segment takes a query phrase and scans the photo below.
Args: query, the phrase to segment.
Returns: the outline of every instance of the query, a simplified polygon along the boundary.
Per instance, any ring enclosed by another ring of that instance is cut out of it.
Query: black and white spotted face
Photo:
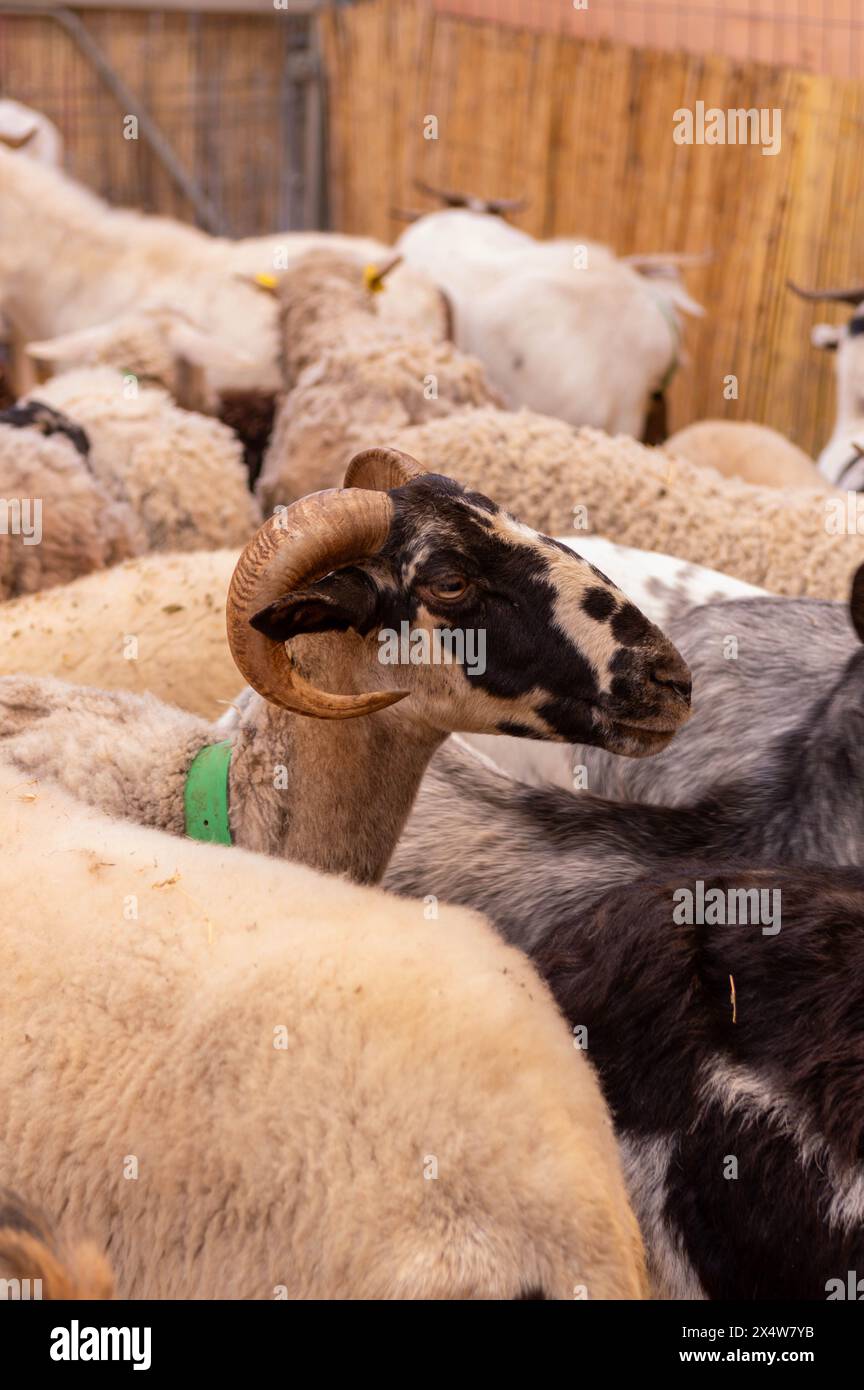
[[[690,672],[671,643],[599,570],[562,545],[519,522],[488,499],[441,475],[426,474],[391,492],[395,514],[387,541],[377,556],[320,580],[306,596],[305,609],[292,599],[290,615],[273,624],[269,635],[286,639],[304,632],[351,629],[363,637],[368,659],[363,681],[377,668],[376,685],[412,691],[404,710],[444,731],[503,733],[539,739],[593,744],[635,757],[661,750],[690,713]],[[438,661],[443,641],[464,659]]]

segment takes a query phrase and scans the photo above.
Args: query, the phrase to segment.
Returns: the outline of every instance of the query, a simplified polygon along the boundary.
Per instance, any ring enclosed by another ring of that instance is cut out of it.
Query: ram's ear
[[[302,634],[342,631],[352,628],[362,634],[369,630],[375,620],[378,607],[378,593],[372,582],[358,570],[334,574],[303,590],[293,592],[275,601],[253,616],[250,621],[253,628],[274,640],[285,641]]]

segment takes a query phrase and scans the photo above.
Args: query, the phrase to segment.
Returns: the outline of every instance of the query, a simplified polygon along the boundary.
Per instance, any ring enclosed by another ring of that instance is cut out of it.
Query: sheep
[[[817,459],[819,471],[832,486],[852,491],[864,491],[864,359],[864,350],[860,342],[864,327],[864,287],[809,291],[802,289],[790,281],[788,287],[805,300],[822,300],[846,303],[854,306],[852,315],[846,325],[816,324],[811,331],[811,343],[818,349],[836,351],[835,368],[837,395],[837,409],[833,434]]]
[[[826,488],[826,484],[810,457],[776,431],[766,426],[747,421],[705,420],[689,425],[668,438],[663,445],[664,453],[702,467],[712,468],[727,477],[735,477],[758,486],[784,488]]]
[[[344,489],[314,495],[271,517],[244,549],[227,600],[228,637],[234,659],[250,687],[216,726],[145,696],[77,689],[49,679],[10,676],[0,680],[0,740],[4,753],[24,774],[49,777],[106,811],[180,834],[187,828],[187,774],[205,747],[228,743],[220,794],[226,824],[218,833],[238,844],[372,882],[383,873],[431,754],[453,728],[599,743],[627,756],[643,756],[665,745],[689,714],[689,672],[667,640],[598,570],[448,478],[425,473],[415,460],[391,450],[373,448],[351,461]],[[377,719],[342,722],[378,711]]]
[[[408,264],[424,269],[443,288],[453,303],[457,346],[484,362],[491,382],[511,407],[526,406],[578,425],[590,425],[639,437],[646,431],[653,397],[661,396],[681,360],[682,312],[703,312],[685,292],[673,264],[682,257],[631,257],[620,261],[608,247],[565,240],[539,243],[494,217],[462,209],[432,213],[409,226],[395,245]],[[627,351],[620,352],[620,324],[626,323]]]
[[[222,399],[208,385],[206,369],[221,360],[227,372],[233,366],[249,366],[248,358],[223,347],[213,334],[204,331],[185,314],[175,309],[160,306],[123,313],[108,322],[25,344],[25,350],[42,382],[52,376],[84,367],[100,366],[113,368],[141,381],[163,387],[181,407],[207,413],[219,413]]]
[[[590,428],[575,430],[564,423],[526,411],[513,413],[484,408],[403,430],[386,443],[415,454],[430,468],[445,468],[470,486],[481,486],[539,530],[554,534],[585,530],[625,545],[657,550],[713,568],[781,595],[845,598],[851,574],[864,557],[864,536],[858,533],[860,519],[845,495],[813,490],[782,491],[754,487],[736,479],[723,478],[622,437],[614,439]]]
[[[761,779],[725,783],[697,802],[676,808],[611,802],[589,794],[524,787],[451,744],[434,759],[384,883],[392,889],[480,909],[537,963],[596,1066],[617,1127],[631,1197],[647,1243],[652,1283],[662,1298],[825,1297],[828,1277],[843,1276],[864,1254],[860,1164],[864,1101],[859,1082],[864,1049],[864,999],[858,964],[864,965],[864,881],[858,777],[838,785],[837,766],[849,777],[842,749],[826,770],[822,747],[805,748],[801,729],[774,748]],[[837,822],[823,823],[811,804],[820,776],[833,784]],[[722,1184],[737,1173],[742,1179],[742,1200]],[[852,856],[855,867],[819,867]],[[732,1155],[740,1165],[733,1175],[724,1164]],[[785,1194],[782,1203],[765,1198],[772,1191]],[[846,740],[861,761],[855,734]]]
[[[26,338],[45,338],[105,322],[129,311],[165,306],[183,311],[226,346],[248,360],[248,367],[212,372],[214,386],[279,389],[275,316],[267,297],[231,270],[231,244],[210,237],[196,228],[168,219],[112,208],[59,171],[22,158],[0,147],[0,192],[4,213],[0,234],[0,300],[8,317]],[[32,228],[38,216],[38,248],[34,249]]]
[[[56,169],[62,167],[63,155],[63,141],[57,126],[43,114],[10,98],[0,98],[0,143],[12,150],[20,150],[29,158]]]
[[[680,806],[708,796],[722,782],[775,781],[786,762],[806,784],[809,800],[785,826],[786,839],[805,857],[824,863],[858,862],[860,833],[857,811],[856,711],[861,701],[861,643],[864,638],[864,570],[858,569],[847,604],[765,597],[710,605],[664,619],[662,625],[693,669],[696,694],[693,716],[671,747],[651,759],[646,771],[583,746],[566,751],[549,744],[541,769],[551,781],[573,788],[573,769],[580,769],[578,783],[603,797]],[[520,751],[502,739],[492,755],[505,770],[514,771]],[[808,765],[818,756],[820,770]]]
[[[0,600],[60,584],[140,553],[147,543],[142,528],[132,509],[112,496],[89,467],[88,440],[76,423],[46,406],[33,403],[0,413]]]
[[[288,391],[277,412],[275,426],[256,490],[265,511],[317,489],[336,485],[351,455],[389,432],[432,418],[497,401],[478,361],[463,356],[448,342],[431,342],[428,336],[409,333],[399,325],[382,323],[350,260],[319,251],[304,258],[278,280],[285,380]]]
[[[0,1072],[0,1172],[52,1210],[71,1210],[111,1255],[118,1297],[139,1299],[640,1298],[648,1294],[641,1241],[625,1195],[612,1129],[592,1071],[573,1044],[548,992],[525,959],[504,945],[480,916],[443,907],[433,920],[421,905],[239,850],[185,842],[108,819],[44,783],[22,785],[20,774],[0,764],[0,898],[0,970],[7,984]]]
[[[33,398],[59,409],[82,425],[90,441],[89,465],[95,477],[116,501],[128,504],[142,523],[149,550],[184,551],[243,543],[261,521],[260,509],[248,490],[241,444],[221,422],[178,408],[163,389],[129,382],[121,373],[108,368],[90,368],[61,374],[40,385]]]
[[[236,549],[175,555],[146,555],[80,578],[56,588],[0,603],[0,674],[53,675],[74,683],[109,690],[149,691],[162,700],[210,720],[218,719],[242,689],[242,680],[231,657],[226,637],[224,598],[240,553]]]
[[[113,1277],[109,1264],[100,1250],[90,1242],[69,1242],[61,1238],[54,1223],[42,1211],[13,1191],[0,1187],[0,1299],[77,1300],[107,1300],[113,1295]]]

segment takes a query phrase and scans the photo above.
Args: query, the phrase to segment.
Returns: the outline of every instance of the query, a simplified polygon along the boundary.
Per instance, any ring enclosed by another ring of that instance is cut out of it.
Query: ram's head
[[[622,754],[641,755],[662,749],[689,714],[689,670],[667,638],[592,564],[501,510],[493,501],[387,447],[357,454],[348,468],[344,487],[307,496],[271,517],[247,546],[234,573],[228,600],[228,638],[237,665],[250,684],[270,702],[301,714],[339,719],[372,713],[410,697],[409,716],[445,733],[459,730],[592,743]],[[340,670],[347,690],[325,693],[301,672]],[[315,661],[314,633],[340,644],[341,659]]]

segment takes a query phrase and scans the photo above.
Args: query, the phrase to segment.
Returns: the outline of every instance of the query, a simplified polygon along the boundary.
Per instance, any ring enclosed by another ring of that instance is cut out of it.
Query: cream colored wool
[[[847,505],[844,495],[816,490],[783,490],[759,488],[653,451],[624,436],[614,438],[590,428],[576,429],[556,420],[524,411],[513,413],[484,408],[405,430],[384,441],[410,453],[428,467],[444,472],[491,495],[532,526],[551,534],[574,533],[580,528],[633,547],[660,551],[712,568],[780,594],[847,599],[852,574],[864,558],[864,535],[829,533],[830,509]]]
[[[766,426],[749,421],[705,420],[691,424],[668,438],[663,445],[663,452],[701,467],[713,468],[726,477],[736,477],[758,486],[816,488],[827,490],[828,485],[819,473],[812,459],[778,432]]]
[[[147,540],[135,513],[100,484],[70,440],[61,434],[46,435],[33,426],[19,428],[0,423],[0,600],[52,587],[142,552]],[[31,519],[35,519],[34,503],[41,504],[41,542],[26,543],[13,508],[27,502],[31,507]]]
[[[279,279],[284,377],[289,391],[280,406],[256,491],[266,511],[311,492],[340,484],[347,463],[355,452],[378,443],[388,434],[429,419],[461,412],[480,405],[500,403],[477,360],[460,353],[450,342],[433,342],[428,334],[418,334],[380,316],[378,304],[387,294],[370,295],[357,280],[355,265],[345,258],[321,252],[306,256]]]
[[[131,398],[123,374],[108,368],[93,367],[61,374],[35,389],[31,396],[66,413],[86,430],[91,444],[89,464],[102,485],[119,501],[127,502],[144,525],[148,549],[179,551],[216,548],[245,542],[262,520],[260,510],[249,492],[242,448],[233,431],[215,419],[180,409],[161,388],[139,385]]]
[[[229,653],[225,628],[225,597],[239,551],[224,551],[142,557],[42,593],[31,594],[0,605],[0,676],[19,674],[57,677],[81,685],[140,693],[151,691],[161,699],[210,720],[220,717],[244,685]]]
[[[553,1298],[636,1298],[646,1292],[642,1245],[627,1201],[612,1129],[596,1080],[534,968],[478,915],[443,905],[437,920],[427,922],[422,905],[242,851],[187,842],[106,819],[55,790],[0,765],[0,972],[4,981],[4,1040],[0,1055],[0,1167],[4,1180],[50,1211],[69,1212],[109,1254],[121,1298],[514,1298],[536,1289]]]

